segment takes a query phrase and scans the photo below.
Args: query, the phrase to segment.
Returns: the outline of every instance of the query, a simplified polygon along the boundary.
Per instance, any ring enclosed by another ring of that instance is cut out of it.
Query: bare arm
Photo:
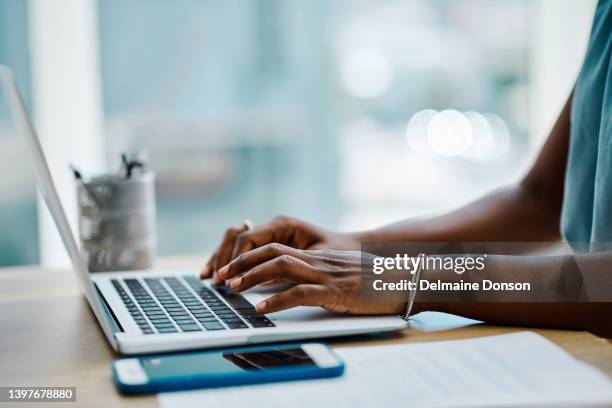
[[[319,228],[295,219],[280,217],[251,231],[231,229],[203,272],[202,277],[212,276],[214,270],[219,270],[219,280],[231,279],[230,286],[240,291],[273,279],[290,280],[298,285],[259,304],[257,310],[266,313],[302,305],[318,305],[332,311],[362,314],[396,314],[404,311],[404,302],[364,302],[361,293],[362,277],[360,252],[345,252],[350,249],[358,250],[363,241],[380,242],[516,242],[551,241],[560,239],[559,225],[569,140],[571,96],[570,96],[537,159],[527,176],[517,185],[499,191],[449,214],[427,220],[407,220],[362,233],[341,234]],[[493,256],[486,276],[493,281],[518,280],[534,284],[534,302],[510,302],[504,295],[460,301],[419,295],[414,311],[433,310],[444,311],[493,323],[586,329],[611,333],[610,318],[612,302],[607,302],[606,292],[612,285],[605,272],[605,265],[612,263],[612,254],[600,256],[586,255],[579,272],[590,271],[589,285],[605,291],[598,294],[598,302],[579,301],[569,297],[542,302],[540,298],[567,279],[576,275],[576,271],[558,266],[565,260],[559,257]],[[453,271],[432,277],[446,281],[460,279]]]
[[[417,301],[415,305],[415,312],[430,310],[447,312],[492,323],[575,329],[586,329],[605,335],[612,335],[612,321],[609,317],[612,313],[612,276],[609,272],[609,267],[612,263],[612,251],[564,256],[508,256],[496,255],[488,257],[486,268],[483,272],[467,272],[461,276],[451,271],[428,271],[422,274],[421,278],[429,281],[456,282],[481,282],[484,278],[494,282],[529,283],[529,290],[497,291],[447,292],[425,291],[417,292]]]
[[[573,95],[570,95],[536,161],[527,175],[520,183],[492,194],[449,214],[426,220],[398,222],[364,234],[361,239],[376,241],[421,242],[433,241],[464,242],[488,241],[493,242],[534,241],[551,241],[560,239],[559,227],[570,133],[570,113]],[[505,302],[501,299],[478,300],[467,302],[423,302],[417,305],[417,310],[432,310],[443,311],[493,323],[588,329],[608,334],[612,332],[608,317],[612,311],[612,303],[605,296],[596,302],[578,302],[568,298],[544,302]],[[596,270],[590,277],[591,286],[612,289],[612,282],[606,280],[605,268],[600,266],[602,261],[612,263],[612,254],[603,256],[584,255],[581,271],[564,269],[559,266],[562,259],[555,257],[492,257],[492,267],[487,270],[490,280],[503,280],[518,273],[522,276],[522,280],[536,285],[535,295],[544,291],[551,291],[552,287],[567,278],[567,274]],[[443,280],[456,280],[458,275],[452,273],[437,277]],[[542,281],[547,281],[550,287],[542,287]]]
[[[612,334],[612,321],[609,317],[612,313],[612,275],[607,271],[612,261],[612,251],[594,254],[559,256],[513,256],[501,255],[489,256],[485,269],[468,271],[460,275],[451,270],[428,269],[422,273],[413,312],[432,310],[448,312],[492,323],[513,325],[586,329],[603,334]],[[258,312],[270,313],[298,306],[320,306],[333,312],[359,314],[402,314],[406,306],[406,293],[389,291],[377,292],[378,300],[364,296],[364,290],[368,291],[370,280],[364,278],[364,265],[375,256],[357,251],[300,250],[279,244],[268,244],[245,253],[235,259],[219,271],[220,278],[229,281],[229,286],[235,290],[242,291],[274,279],[280,279],[294,283],[290,288],[274,295],[257,305]],[[437,288],[422,288],[421,283],[433,282],[456,283],[462,281],[470,283],[483,283],[484,278],[496,283],[530,283],[529,288],[486,291],[472,287],[461,290],[441,290]],[[407,278],[409,272],[398,270],[399,276]]]

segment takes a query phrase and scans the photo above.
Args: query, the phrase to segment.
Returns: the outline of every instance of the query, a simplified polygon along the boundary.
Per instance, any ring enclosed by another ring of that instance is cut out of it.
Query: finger
[[[323,286],[312,284],[300,284],[275,295],[263,301],[256,305],[256,310],[261,313],[270,313],[288,309],[299,306],[323,306],[327,301],[329,290]]]
[[[217,253],[218,253],[214,267],[214,271],[218,271],[222,267],[229,263],[231,255],[234,245],[236,237],[246,229],[246,225],[242,225],[228,228],[225,233],[221,244],[218,249]]]
[[[239,234],[236,238],[231,258],[232,260],[243,253],[270,243],[276,242],[286,244],[290,244],[289,239],[293,234],[294,222],[291,218],[280,216],[275,218],[270,222],[266,224],[254,227],[246,231]]]
[[[256,266],[269,260],[285,255],[289,255],[304,260],[308,259],[309,255],[299,250],[277,243],[271,243],[242,254],[227,265],[219,270],[219,278],[226,280],[236,277]]]
[[[282,255],[265,262],[254,267],[244,274],[229,281],[229,286],[233,289],[239,291],[245,290],[257,285],[277,279],[298,283],[321,283],[321,272],[315,269],[305,261],[288,255]]]
[[[208,260],[205,265],[200,274],[200,278],[202,279],[206,279],[211,277],[213,272],[213,266],[216,261],[216,252],[214,252]]]

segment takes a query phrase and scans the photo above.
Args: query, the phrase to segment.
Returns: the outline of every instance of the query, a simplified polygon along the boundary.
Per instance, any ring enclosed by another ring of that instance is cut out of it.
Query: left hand
[[[219,270],[219,277],[224,280],[229,280],[228,285],[236,291],[242,291],[263,283],[276,279],[282,279],[296,284],[292,287],[273,296],[258,304],[255,308],[261,313],[269,313],[300,306],[320,306],[329,311],[341,313],[360,314],[401,314],[405,306],[405,302],[365,302],[362,297],[362,274],[361,270],[362,256],[373,256],[358,251],[301,250],[274,243],[254,249],[239,256]]]

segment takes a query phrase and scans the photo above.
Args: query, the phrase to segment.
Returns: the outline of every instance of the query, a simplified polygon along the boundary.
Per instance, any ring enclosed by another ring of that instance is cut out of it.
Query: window
[[[63,13],[74,20],[56,27],[49,21],[63,21],[53,14],[63,5],[7,0],[0,2],[0,63],[11,65],[37,121],[37,107],[43,106],[45,119],[64,114],[60,126],[70,122],[66,111],[80,108],[79,101],[56,99],[57,90],[36,82],[62,72],[57,64],[50,64],[45,29],[64,38],[82,38],[73,31],[85,32],[89,39],[62,49],[62,58],[76,57],[70,69],[82,71],[73,93],[85,98],[89,92],[104,101],[88,104],[86,117],[103,118],[103,131],[83,118],[89,133],[72,145],[58,128],[38,123],[41,136],[63,141],[51,164],[64,171],[68,160],[105,163],[110,172],[118,167],[120,152],[145,150],[157,175],[158,232],[160,255],[206,253],[214,248],[226,228],[248,218],[261,223],[282,212],[332,228],[347,230],[366,228],[399,219],[444,212],[522,176],[541,144],[548,124],[574,79],[586,42],[594,1],[559,0],[564,6],[544,1],[516,0],[435,0],[431,1],[371,0],[180,0],[111,0],[82,2],[80,13]],[[0,105],[0,221],[5,231],[0,237],[0,265],[37,262],[39,229],[42,258],[57,251],[59,243],[44,222],[37,228],[35,196],[32,181],[21,176],[26,154],[6,125],[6,113]],[[65,176],[59,191],[68,202],[74,190]]]
[[[35,188],[31,172],[28,166],[26,145],[15,133],[4,95],[0,92],[0,224],[2,231],[0,235],[0,266],[38,263],[38,231],[36,219],[37,214]],[[27,17],[27,3],[16,0],[0,1],[0,63],[13,67],[16,79],[20,84],[24,97],[29,105],[29,71]]]
[[[347,229],[367,227],[396,219],[445,210],[475,197],[497,185],[514,180],[525,167],[526,150],[533,149],[527,130],[529,26],[534,7],[530,1],[446,1],[424,2],[384,1],[230,1],[139,2],[107,1],[100,3],[100,33],[105,106],[108,162],[115,165],[121,151],[146,149],[157,175],[160,250],[163,254],[211,251],[227,226],[240,223],[244,216],[263,222],[277,213],[287,213],[325,225]],[[425,109],[471,111],[482,125],[484,142],[475,141],[471,151],[451,157],[405,137],[407,124],[414,114]],[[513,30],[497,30],[503,23],[511,25]]]

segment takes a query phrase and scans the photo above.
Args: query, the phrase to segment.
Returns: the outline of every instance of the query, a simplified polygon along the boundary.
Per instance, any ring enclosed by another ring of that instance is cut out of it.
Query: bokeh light
[[[438,154],[444,156],[457,156],[463,154],[470,146],[472,142],[472,129],[469,121],[462,113],[452,109],[448,109],[437,113],[431,119],[427,131],[427,140],[433,151]]]
[[[478,161],[491,160],[502,156],[508,152],[510,145],[510,135],[508,127],[502,118],[492,113],[481,113],[473,111],[461,112],[451,109],[440,111],[426,109],[413,114],[406,127],[405,136],[410,148],[422,156],[429,157],[433,156],[456,157]]]
[[[472,129],[472,142],[470,148],[465,152],[465,156],[474,159],[486,159],[492,150],[493,138],[492,130],[491,126],[485,117],[480,113],[472,111],[468,111],[463,114],[468,120]]]
[[[433,154],[432,150],[427,140],[427,129],[433,116],[438,113],[436,110],[428,109],[415,113],[406,126],[406,131],[405,135],[409,145],[414,151],[424,156],[432,156]]]
[[[499,116],[493,113],[485,113],[483,115],[490,125],[492,130],[493,140],[487,158],[494,159],[502,156],[507,153],[510,147],[510,132],[504,120]]]

